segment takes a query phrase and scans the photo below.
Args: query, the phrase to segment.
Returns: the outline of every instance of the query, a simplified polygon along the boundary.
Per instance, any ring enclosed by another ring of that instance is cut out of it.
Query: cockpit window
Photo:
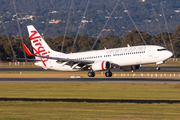
[[[168,50],[164,48],[162,49],[157,49],[157,51],[161,51]]]

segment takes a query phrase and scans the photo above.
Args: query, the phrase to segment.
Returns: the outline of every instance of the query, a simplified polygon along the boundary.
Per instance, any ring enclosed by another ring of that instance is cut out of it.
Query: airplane
[[[107,71],[105,74],[106,77],[112,77],[112,74],[111,69],[115,68],[119,68],[123,70],[124,71],[134,71],[140,68],[141,65],[145,64],[149,64],[156,63],[157,65],[157,70],[161,69],[160,68],[159,65],[163,63],[169,58],[173,55],[173,53],[165,48],[165,47],[154,45],[149,45],[131,46],[119,48],[89,51],[73,53],[69,53],[67,54],[60,52],[52,50],[34,27],[33,25],[28,25],[27,27],[34,54],[29,51],[29,50],[23,42],[22,44],[27,55],[36,57],[35,58],[35,65],[39,66],[45,69],[49,69],[61,71],[89,71],[88,74],[89,77],[95,77],[95,71]]]

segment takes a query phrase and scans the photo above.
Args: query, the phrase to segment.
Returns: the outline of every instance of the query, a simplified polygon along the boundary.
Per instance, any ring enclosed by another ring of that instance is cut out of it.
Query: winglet
[[[33,56],[35,55],[31,53],[24,43],[22,43],[24,49],[27,55],[32,56]]]

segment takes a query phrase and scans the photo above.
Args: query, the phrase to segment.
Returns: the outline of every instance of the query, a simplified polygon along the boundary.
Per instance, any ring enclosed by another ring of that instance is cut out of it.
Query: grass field
[[[180,104],[143,104],[123,103],[125,104],[119,103],[75,103],[53,102],[28,102],[16,101],[14,102],[0,102],[0,119],[3,120],[150,120],[154,119],[159,120],[179,120],[180,116]]]
[[[128,120],[148,120],[152,119],[163,120],[180,120],[180,104],[156,103],[149,104],[135,103],[104,103],[72,102],[59,102],[21,101],[0,101],[0,120],[66,120]],[[180,100],[180,84],[113,84],[109,83],[105,84],[97,83],[0,83],[0,98],[37,98],[41,99],[45,98],[50,99],[87,99],[120,100]],[[48,78],[52,77],[57,78],[75,76],[87,77],[87,72],[68,72],[46,71],[42,71],[36,72],[32,71],[26,72],[17,72],[11,71],[9,72],[0,72],[0,77],[14,77],[18,78],[29,77],[34,78],[32,77]],[[1,64],[0,67],[36,67],[32,63],[28,63],[28,65],[10,65],[6,64]],[[167,61],[166,66],[180,66],[180,61]],[[159,77],[161,74],[163,78],[164,73],[157,72],[159,73],[155,76],[156,73],[148,73],[144,73],[143,77],[151,77],[151,74],[153,74],[153,77]],[[124,77],[124,73],[128,77],[127,75],[128,73],[130,78],[135,73],[119,72],[113,77]],[[97,72],[96,77],[103,78],[105,73]],[[166,77],[172,76],[173,78],[174,73],[167,72]],[[136,72],[136,77],[142,77],[140,72]],[[179,78],[179,72],[176,72],[174,78]],[[146,65],[149,66],[156,66],[154,65]]]
[[[56,99],[65,98],[72,98],[91,99],[121,99],[150,100],[180,100],[180,84],[114,84],[106,83],[108,84],[94,83],[0,83],[0,95],[1,97],[12,98],[58,98]]]
[[[93,120],[91,119],[100,120],[105,119],[110,120],[115,119],[138,119],[142,120],[147,119],[174,119],[180,119],[180,104],[169,104],[165,103],[157,104],[147,104],[125,103],[93,103],[83,102],[79,103],[75,102],[42,102],[8,101],[0,101],[0,120],[25,120],[35,120],[40,119],[51,120],[49,119],[57,120],[55,119],[66,120],[68,119],[73,120]],[[180,95],[179,97],[180,89],[180,84],[118,84],[78,83],[0,83],[0,97],[3,98],[52,98],[56,99],[67,98],[71,99],[75,98],[82,99],[108,99],[121,100],[125,99],[130,100],[180,100]]]

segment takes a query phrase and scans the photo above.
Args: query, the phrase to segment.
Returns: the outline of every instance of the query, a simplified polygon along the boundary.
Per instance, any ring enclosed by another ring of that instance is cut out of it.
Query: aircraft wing
[[[94,61],[84,60],[71,59],[67,58],[53,57],[44,56],[34,55],[37,57],[44,58],[57,60],[62,61],[76,62],[87,63],[85,64],[90,64],[94,63]]]
[[[70,62],[77,63],[81,64],[79,63],[84,64],[90,64],[94,63],[94,61],[86,60],[71,59],[67,58],[53,57],[49,56],[45,56],[35,55],[31,53],[24,43],[22,43],[23,46],[27,55],[32,56],[43,58],[52,59],[57,60],[61,62]]]

